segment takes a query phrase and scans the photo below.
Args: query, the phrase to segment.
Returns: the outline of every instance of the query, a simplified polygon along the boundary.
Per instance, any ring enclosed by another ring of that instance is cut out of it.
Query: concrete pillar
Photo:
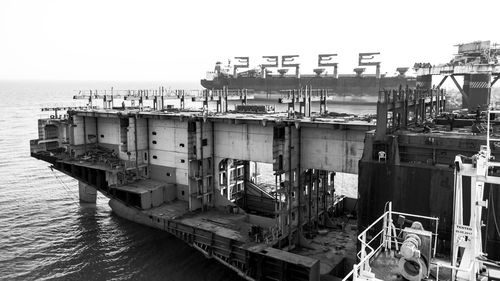
[[[91,186],[80,181],[79,182],[79,194],[80,202],[92,203],[96,203],[97,191],[94,187]]]

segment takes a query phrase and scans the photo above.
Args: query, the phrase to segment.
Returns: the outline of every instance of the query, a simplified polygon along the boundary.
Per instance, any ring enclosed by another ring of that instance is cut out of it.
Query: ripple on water
[[[70,101],[76,85],[66,83],[18,84],[1,82],[0,87],[0,109],[0,280],[184,280],[238,280],[238,276],[215,261],[205,259],[203,255],[164,232],[136,224],[120,218],[112,214],[105,197],[99,194],[97,204],[79,204],[78,199],[78,189],[76,181],[58,172],[54,173],[48,169],[48,163],[31,158],[29,148],[29,140],[37,138],[37,121],[40,104],[46,104],[48,100],[58,103]],[[116,85],[103,84],[94,88],[109,88]],[[16,99],[7,98],[15,95]]]

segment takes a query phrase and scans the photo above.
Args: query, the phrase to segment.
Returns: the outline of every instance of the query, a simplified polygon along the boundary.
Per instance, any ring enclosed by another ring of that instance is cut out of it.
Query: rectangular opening
[[[153,155],[153,159],[157,159],[157,156],[155,155]]]
[[[180,147],[184,147],[184,144],[182,143],[179,144]]]
[[[157,141],[155,140],[152,141],[153,144],[157,144]]]
[[[209,141],[205,138],[206,139],[202,139],[202,146],[207,146],[208,142]]]
[[[154,131],[153,130],[152,135],[156,135],[158,134]]]
[[[181,163],[185,163],[185,160],[183,159],[180,160]]]

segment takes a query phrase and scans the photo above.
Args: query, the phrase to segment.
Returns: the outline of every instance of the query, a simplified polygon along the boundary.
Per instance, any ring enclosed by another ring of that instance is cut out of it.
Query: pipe
[[[86,118],[85,116],[81,117],[83,118],[83,123],[84,139],[84,153],[88,152],[87,151],[87,141],[86,124]]]
[[[312,208],[312,193],[313,175],[313,170],[311,169],[310,168],[308,173],[309,175],[308,195],[308,222],[309,234],[311,234],[311,226]]]
[[[204,211],[205,207],[204,203],[205,201],[205,196],[204,183],[205,179],[204,170],[203,148],[203,121],[201,120],[199,121],[200,125],[200,150],[201,166],[200,164],[201,170],[201,190],[202,194],[201,201],[202,199],[201,205],[202,203],[202,208]]]
[[[292,210],[293,206],[292,197],[293,180],[292,163],[292,156],[291,152],[292,146],[292,127],[290,124],[288,127],[288,151],[289,157],[288,162],[289,184],[288,197],[289,217],[288,222],[289,220],[289,231],[288,235],[289,245],[288,244],[289,248],[290,249],[292,241]]]
[[[150,163],[150,139],[149,132],[150,134],[149,125],[149,118],[146,118],[146,126],[147,144],[147,168],[149,173]]]
[[[214,125],[215,127],[215,122],[212,121],[211,123],[212,141],[212,193],[214,197],[216,192],[215,187],[215,174],[216,176],[215,169],[216,164],[215,161],[215,130]],[[215,198],[213,198],[213,201],[215,201]],[[215,205],[215,204],[216,203],[212,204]]]
[[[324,225],[326,221],[327,209],[326,210],[327,203],[327,191],[326,193],[327,185],[327,172],[325,171],[323,175],[323,184],[322,182],[323,190],[323,223]]]
[[[301,167],[301,127],[300,125],[297,129],[298,139],[297,143],[298,149],[298,170],[297,174],[298,188],[297,194],[298,202],[298,210],[297,214],[298,218],[298,231],[300,235],[302,232],[302,222],[301,201],[301,195],[303,191],[303,185],[301,179],[302,170]]]
[[[138,151],[137,134],[137,114],[135,114],[134,117],[134,139],[135,157],[136,174],[137,178],[139,175],[138,158]]]
[[[96,144],[100,143],[99,142],[99,136],[98,131],[99,133],[98,128],[98,117],[95,117],[95,121],[96,137]]]
[[[315,188],[316,196],[315,194],[316,200],[316,226],[318,226],[319,222],[319,195],[320,191],[319,190],[319,185],[320,173],[319,169],[316,173],[315,182],[316,180]]]

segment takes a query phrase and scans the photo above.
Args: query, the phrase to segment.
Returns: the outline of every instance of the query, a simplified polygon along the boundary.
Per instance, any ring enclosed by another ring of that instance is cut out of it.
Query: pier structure
[[[366,131],[374,129],[375,125],[361,118],[329,116],[324,110],[322,114],[312,113],[308,104],[302,112],[273,112],[242,102],[238,111],[229,111],[223,103],[218,103],[217,111],[211,112],[205,108],[200,111],[145,106],[143,95],[142,103],[99,107],[91,100],[87,108],[72,108],[64,115],[39,120],[39,139],[31,141],[31,153],[33,157],[49,162],[53,168],[79,180],[80,200],[95,203],[95,192],[99,191],[111,199],[110,206],[118,215],[134,221],[164,230],[181,239],[207,256],[216,259],[248,280],[319,280],[319,276],[343,266],[342,259],[350,254],[340,256],[326,256],[308,240],[317,235],[319,229],[337,226],[332,215],[347,205],[352,209],[355,201],[335,194],[334,179],[336,172],[357,174]],[[346,244],[345,240],[331,241],[332,250],[338,242],[345,248]],[[352,261],[354,262],[355,241],[352,236]],[[309,249],[309,256],[303,252],[303,248]]]

